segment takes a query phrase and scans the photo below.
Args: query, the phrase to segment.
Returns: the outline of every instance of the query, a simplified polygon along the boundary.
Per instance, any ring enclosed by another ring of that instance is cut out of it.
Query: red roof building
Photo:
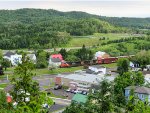
[[[11,103],[12,101],[12,97],[11,96],[7,96],[7,98],[6,98],[8,103]]]
[[[63,58],[61,54],[54,54],[50,56],[52,57],[50,58],[55,58],[53,59],[57,58],[55,59],[59,58],[62,62]]]

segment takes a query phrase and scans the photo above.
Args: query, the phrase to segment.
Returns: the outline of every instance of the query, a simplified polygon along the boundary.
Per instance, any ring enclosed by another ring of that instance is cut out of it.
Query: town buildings
[[[110,76],[106,76],[107,72],[105,67],[99,66],[93,65],[95,66],[89,66],[89,68],[85,70],[80,70],[73,73],[67,74],[62,74],[58,75],[55,79],[55,84],[67,86],[72,90],[86,91],[90,91],[89,90],[93,84],[98,85],[103,79],[107,79],[109,81],[113,81],[116,76],[114,75]]]

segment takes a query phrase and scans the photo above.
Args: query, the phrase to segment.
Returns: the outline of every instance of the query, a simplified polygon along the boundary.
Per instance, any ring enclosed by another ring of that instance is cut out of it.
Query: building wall
[[[67,86],[70,88],[73,88],[71,87],[70,87],[70,83],[75,82],[77,85],[76,89],[80,89],[87,90],[91,87],[91,84],[90,83],[77,80],[72,80],[65,78],[62,77],[61,80],[62,85]],[[90,86],[90,87],[89,88],[89,86]]]
[[[49,62],[49,66],[53,65],[57,67],[59,67],[61,64],[61,62],[52,62],[50,57]]]
[[[11,58],[7,56],[4,56],[3,58],[8,60],[11,61]]]
[[[11,55],[11,62],[13,66],[15,66],[19,64],[20,63],[22,63],[21,59],[22,61],[22,55],[20,55],[14,54],[16,55]]]

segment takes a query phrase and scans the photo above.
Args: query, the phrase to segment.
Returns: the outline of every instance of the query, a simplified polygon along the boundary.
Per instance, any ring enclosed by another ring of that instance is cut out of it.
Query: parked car
[[[70,92],[70,88],[66,90],[66,92]]]
[[[85,91],[81,91],[83,92],[81,94],[85,95],[89,94]]]
[[[62,88],[62,86],[60,85],[55,85],[54,90],[57,90]]]
[[[75,93],[73,92],[76,90],[72,89],[70,91],[71,93]]]
[[[45,92],[46,90],[47,94],[51,94],[51,89],[46,89]]]
[[[74,94],[81,93],[82,93],[82,91],[76,90],[75,89]]]

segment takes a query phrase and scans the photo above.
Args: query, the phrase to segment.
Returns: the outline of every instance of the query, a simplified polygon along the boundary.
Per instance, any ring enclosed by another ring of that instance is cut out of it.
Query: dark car
[[[69,91],[71,92],[72,93],[73,93],[77,90],[73,89]]]
[[[62,88],[62,86],[60,85],[55,85],[54,90],[57,90]]]
[[[47,94],[51,94],[52,90],[51,92],[51,89],[46,89],[45,92],[46,90]]]
[[[1,65],[0,67],[0,75],[4,75],[3,71],[3,67]]]

